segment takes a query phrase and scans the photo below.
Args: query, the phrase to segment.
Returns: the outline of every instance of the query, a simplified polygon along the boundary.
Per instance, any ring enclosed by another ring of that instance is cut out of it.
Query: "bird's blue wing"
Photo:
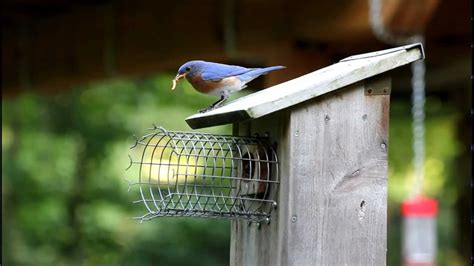
[[[220,80],[227,77],[239,75],[251,71],[252,69],[247,68],[238,66],[221,64],[217,63],[205,62],[201,70],[202,72],[202,79],[205,80],[214,80],[212,81]]]
[[[270,66],[272,67],[260,68],[250,69],[250,71],[243,73],[239,75],[240,80],[245,81],[243,82],[248,82],[256,78],[261,75],[267,74],[269,72],[276,70],[286,68],[283,66]]]

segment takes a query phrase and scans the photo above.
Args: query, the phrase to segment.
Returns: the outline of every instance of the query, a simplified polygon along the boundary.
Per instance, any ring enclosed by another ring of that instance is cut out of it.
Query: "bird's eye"
[[[191,69],[191,67],[186,67],[185,70],[187,72],[189,72]]]

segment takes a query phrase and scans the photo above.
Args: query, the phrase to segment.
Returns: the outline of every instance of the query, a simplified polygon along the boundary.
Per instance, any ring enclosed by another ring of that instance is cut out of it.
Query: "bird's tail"
[[[263,75],[275,70],[286,68],[287,67],[281,66],[272,66],[270,67],[262,68],[258,68],[250,71],[246,73],[241,76],[244,80],[248,82],[256,78],[261,75]]]

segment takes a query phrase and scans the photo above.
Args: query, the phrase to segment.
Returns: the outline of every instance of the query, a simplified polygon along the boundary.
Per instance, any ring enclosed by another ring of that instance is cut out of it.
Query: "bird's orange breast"
[[[206,94],[212,94],[212,92],[218,90],[231,87],[236,88],[234,87],[239,87],[241,82],[238,78],[234,77],[228,77],[217,81],[207,80],[203,80],[201,76],[197,75],[193,77],[187,77],[188,80],[195,89],[200,92]]]
[[[203,93],[207,94],[221,86],[220,83],[222,81],[210,81],[212,80],[207,81],[203,80],[201,76],[199,75],[195,75],[197,76],[191,77],[193,78],[187,77],[188,80],[195,89],[200,92]]]

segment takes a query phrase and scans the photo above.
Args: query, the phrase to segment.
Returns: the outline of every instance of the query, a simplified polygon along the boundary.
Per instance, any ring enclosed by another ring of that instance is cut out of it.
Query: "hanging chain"
[[[404,36],[397,36],[387,30],[384,25],[382,19],[382,7],[381,0],[369,0],[369,21],[375,36],[381,41],[393,45],[404,45],[419,42],[424,42],[422,35]]]
[[[412,74],[411,82],[413,91],[412,92],[412,116],[413,120],[412,122],[413,140],[412,147],[414,155],[413,159],[413,163],[415,171],[415,180],[412,195],[413,196],[419,195],[422,191],[423,181],[425,173],[424,169],[425,153],[425,128],[424,124],[425,116],[424,108],[425,100],[425,64],[423,59],[415,62],[411,64]]]
[[[412,129],[413,139],[412,144],[414,173],[415,171],[415,178],[413,186],[412,196],[419,195],[422,190],[424,175],[425,147],[425,130],[424,123],[425,115],[424,111],[425,97],[425,64],[424,60],[419,60],[411,64],[412,76],[411,82],[412,90]],[[406,36],[397,36],[388,31],[383,24],[381,12],[382,8],[381,0],[369,0],[369,16],[370,24],[375,35],[379,40],[388,44],[397,45],[404,45],[417,42],[425,43],[422,35]]]

